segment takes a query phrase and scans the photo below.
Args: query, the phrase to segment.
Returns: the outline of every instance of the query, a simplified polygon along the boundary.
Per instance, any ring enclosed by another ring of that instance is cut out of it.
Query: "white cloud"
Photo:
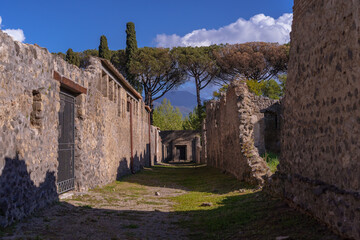
[[[156,36],[155,41],[158,47],[190,46],[208,46],[212,44],[230,43],[228,44],[242,43],[256,41],[273,42],[277,42],[281,44],[286,43],[290,41],[291,23],[292,25],[293,14],[287,13],[277,19],[261,14],[256,15],[247,20],[240,18],[235,22],[218,29],[201,29],[195,30],[181,37],[175,34],[172,35],[160,34]]]
[[[17,41],[22,42],[25,40],[25,36],[23,32],[23,30],[19,29],[6,29],[2,31],[6,33],[13,38],[13,40]]]
[[[24,33],[22,29],[3,29],[5,30],[1,30],[6,33],[13,38],[13,40],[21,42],[24,42],[25,41],[25,37]],[[0,17],[0,30],[1,28],[2,19],[0,15]]]

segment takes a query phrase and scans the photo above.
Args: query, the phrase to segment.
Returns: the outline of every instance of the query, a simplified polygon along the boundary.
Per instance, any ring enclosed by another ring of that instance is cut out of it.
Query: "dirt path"
[[[121,182],[116,182],[103,188],[98,188],[85,193],[76,193],[68,199],[62,200],[57,204],[37,213],[36,215],[25,221],[17,224],[14,229],[14,235],[3,239],[20,239],[18,238],[31,239],[185,239],[188,232],[177,225],[180,217],[172,211],[174,204],[167,198],[181,195],[186,191],[171,188],[161,187],[152,187],[140,185],[135,183]]]
[[[330,233],[327,229],[308,217],[298,213],[279,200],[270,198],[259,191],[241,183],[230,176],[211,168],[188,165],[188,166],[165,167],[161,166],[145,170],[140,173],[130,176],[101,188],[97,188],[85,193],[76,193],[71,197],[49,207],[39,212],[35,215],[0,232],[0,239],[170,239],[275,239],[281,235],[287,239],[326,239],[331,240],[340,238]]]

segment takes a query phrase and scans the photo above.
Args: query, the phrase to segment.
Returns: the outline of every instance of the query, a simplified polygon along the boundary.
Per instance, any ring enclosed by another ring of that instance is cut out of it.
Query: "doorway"
[[[57,185],[58,193],[60,194],[74,189],[74,125],[74,117],[75,101],[74,96],[64,91],[60,91],[60,100],[59,123],[58,153],[58,160],[59,164],[58,166]]]
[[[185,145],[179,145],[175,146],[176,148],[176,158],[180,161],[186,161],[187,159],[187,146]]]

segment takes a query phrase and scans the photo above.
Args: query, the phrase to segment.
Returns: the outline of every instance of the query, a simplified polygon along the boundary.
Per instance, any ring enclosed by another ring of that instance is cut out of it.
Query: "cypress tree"
[[[80,59],[79,55],[70,48],[67,51],[66,55],[65,60],[71,64],[75,65],[79,67],[80,65]]]
[[[137,45],[135,26],[136,25],[132,22],[128,22],[126,26],[126,68],[125,70],[127,79],[132,86],[139,92],[141,93],[143,88],[141,84],[136,78],[136,76],[129,71],[132,60],[138,48]]]
[[[100,38],[99,53],[99,57],[109,60],[110,60],[111,57],[110,50],[109,50],[106,36],[102,35]]]

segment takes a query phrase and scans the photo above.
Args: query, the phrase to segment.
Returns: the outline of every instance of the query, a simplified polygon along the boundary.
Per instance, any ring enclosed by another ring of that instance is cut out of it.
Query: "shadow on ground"
[[[121,211],[108,209],[93,208],[88,205],[78,206],[65,202],[61,202],[50,207],[45,210],[39,211],[29,218],[10,227],[0,231],[0,239],[52,239],[87,240],[110,239],[114,240],[119,239],[186,239],[187,231],[177,231],[177,219],[173,217],[173,213],[156,211],[145,211],[125,210]]]
[[[289,237],[285,239],[315,239],[334,240],[340,238],[333,234],[324,226],[309,217],[290,208],[281,200],[272,198],[264,193],[249,186],[241,183],[228,174],[223,174],[219,170],[203,166],[189,165],[174,166],[159,166],[144,170],[138,174],[132,175],[101,188],[97,188],[85,194],[76,195],[72,199],[63,201],[37,213],[31,217],[10,227],[0,231],[0,238],[7,239],[174,239],[273,239],[280,236]]]

